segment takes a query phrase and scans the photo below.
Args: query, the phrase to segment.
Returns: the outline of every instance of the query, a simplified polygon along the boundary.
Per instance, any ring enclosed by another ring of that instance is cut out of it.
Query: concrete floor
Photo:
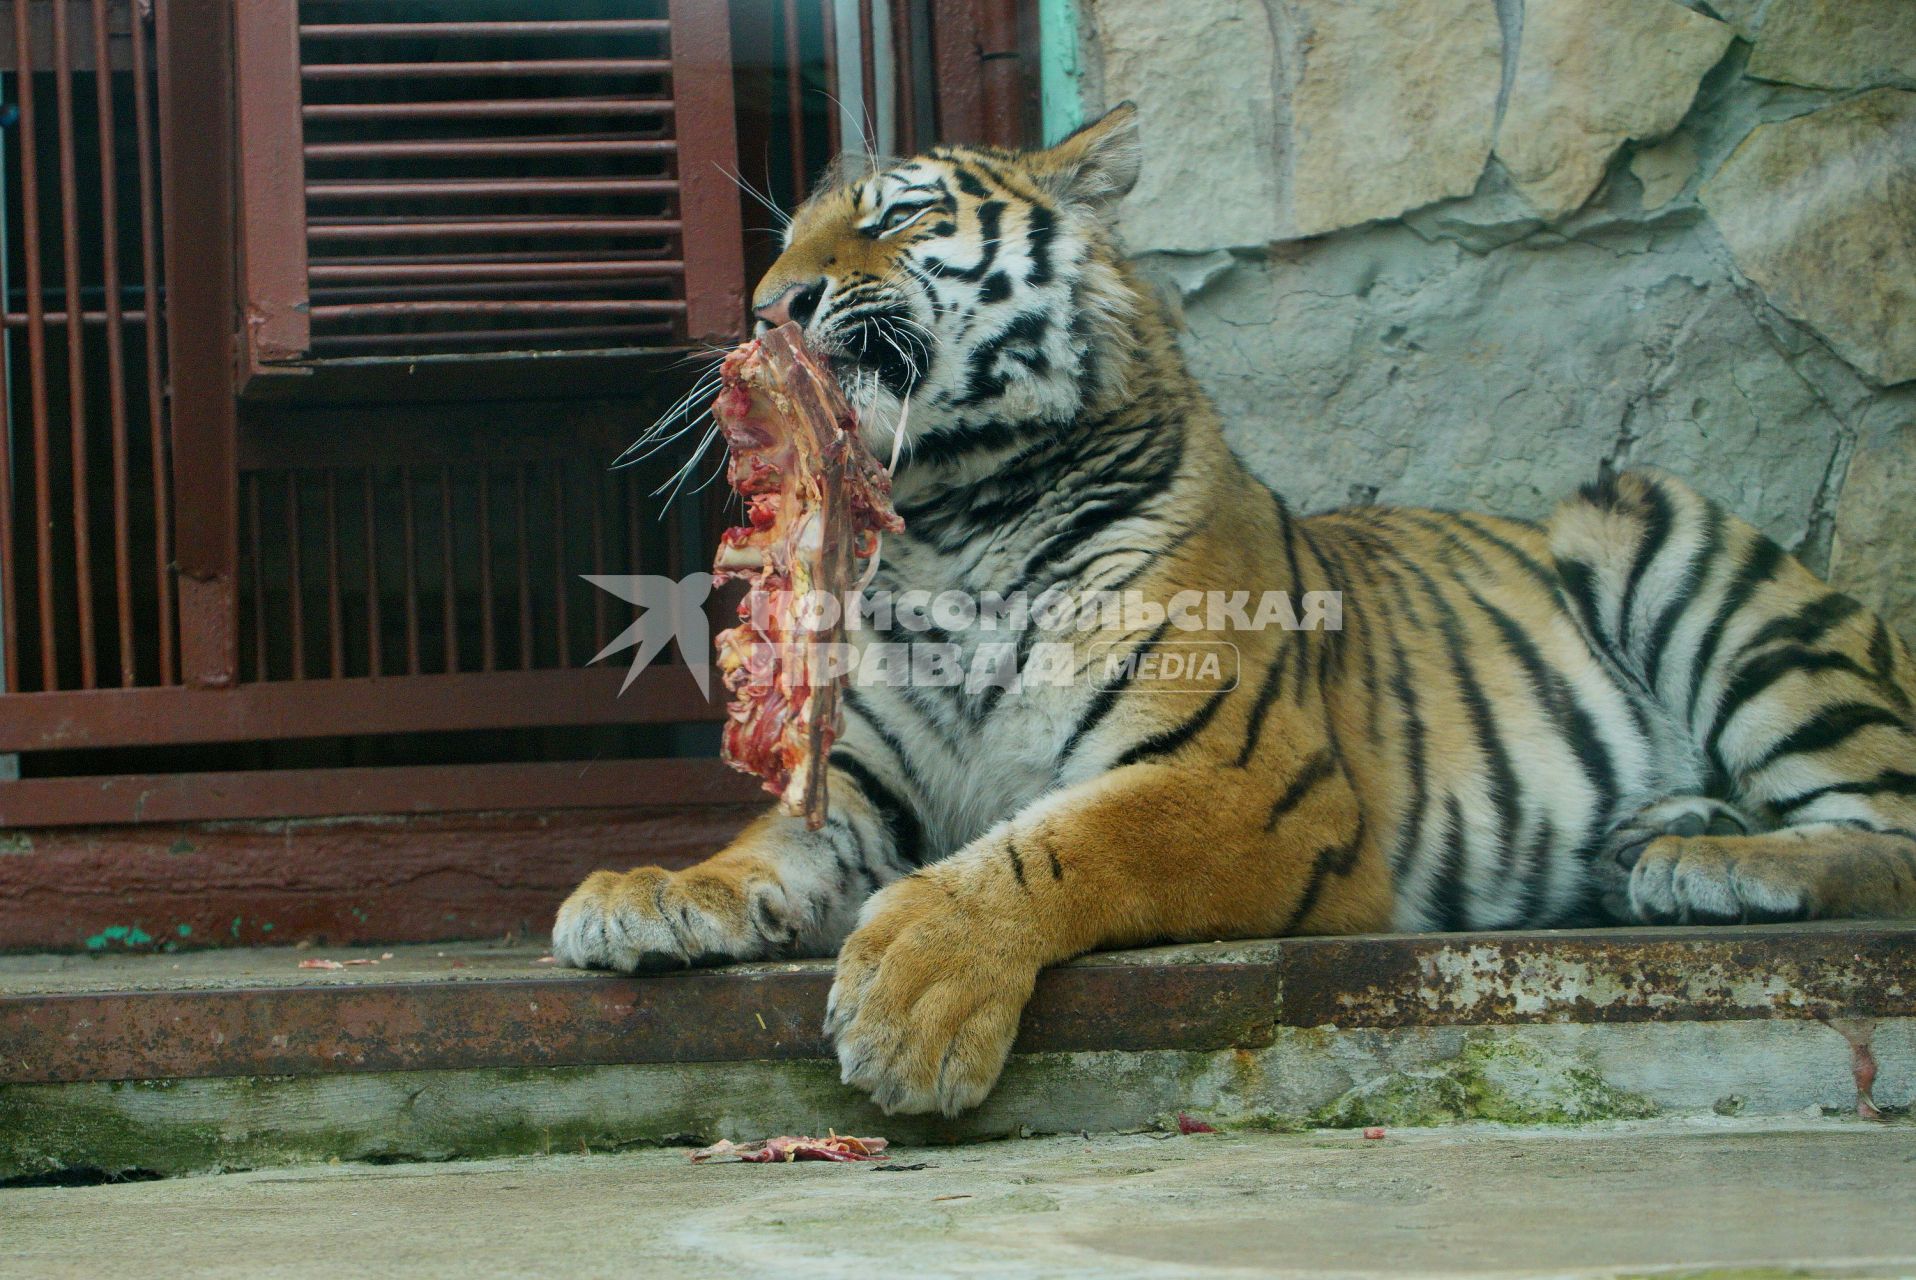
[[[0,1190],[0,1276],[40,1279],[146,1274],[200,1277],[519,1276],[871,1276],[1592,1275],[1916,1275],[1916,1126],[1811,1120],[1611,1123],[1575,1129],[1448,1128],[1363,1139],[1357,1132],[1052,1138],[898,1152],[890,1165],[690,1165],[680,1151],[645,1150],[610,1156],[551,1156],[436,1165],[338,1166],[105,1186]]]

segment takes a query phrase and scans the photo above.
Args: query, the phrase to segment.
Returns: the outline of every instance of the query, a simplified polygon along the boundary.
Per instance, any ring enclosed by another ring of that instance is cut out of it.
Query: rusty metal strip
[[[443,280],[398,284],[381,284],[364,281],[334,282],[312,291],[315,306],[422,301],[505,302],[525,301],[554,304],[553,310],[561,310],[569,298],[548,295],[578,295],[578,300],[597,301],[584,295],[610,289],[604,279],[541,279],[537,277],[505,280]],[[642,275],[625,277],[620,293],[633,295],[631,301],[649,300],[669,304],[658,314],[673,315],[682,304],[670,296],[675,290],[668,276]],[[623,313],[618,308],[596,314],[615,315]],[[611,301],[627,301],[624,296]],[[397,333],[388,336],[411,336]]]
[[[119,241],[122,231],[117,202],[116,131],[111,70],[94,75],[97,143],[100,169],[101,272],[104,300],[112,463],[112,489],[117,652],[121,686],[132,686],[137,680],[132,584],[128,417]],[[95,68],[110,68],[107,0],[91,0],[90,13]]]
[[[330,677],[335,681],[345,677],[345,642],[343,620],[343,592],[338,513],[338,472],[328,468],[324,474],[324,519],[326,550],[327,628]]]
[[[69,315],[63,310],[43,311],[39,315],[39,322],[51,326],[66,326],[70,321]],[[9,311],[4,314],[4,326],[9,329],[27,328],[31,318],[26,313]],[[81,320],[83,325],[106,325],[109,321],[109,312],[102,310],[88,310],[81,313]],[[148,314],[143,310],[123,310],[118,313],[118,322],[128,325],[145,324]]]
[[[594,273],[587,271],[579,275],[529,275],[510,278],[423,278],[409,283],[383,283],[370,279],[335,280],[314,290],[315,305],[326,306],[426,302],[533,304],[531,311],[560,311],[568,301],[592,302],[610,301],[622,304],[599,311],[581,311],[575,319],[589,318],[605,324],[601,317],[625,316],[625,302],[659,303],[658,315],[668,316],[680,313],[684,304],[672,296],[675,282],[667,274],[643,272]],[[456,311],[448,314],[474,314],[488,309],[480,306],[474,312]],[[616,298],[603,298],[604,293],[618,293]]]
[[[450,465],[441,465],[439,479],[439,495],[441,570],[441,619],[445,674],[454,675],[460,673],[458,592],[456,575],[453,506],[454,501]]]
[[[251,1075],[304,1075],[383,1071],[826,1058],[833,1055],[820,1030],[832,974],[823,966],[772,972],[704,972],[637,978],[553,978],[279,987],[208,991],[0,996],[0,1084]],[[1069,967],[1044,973],[1020,1028],[1019,1052],[1102,1050],[1211,1050],[1268,1042],[1275,987],[1269,966],[1206,964],[1167,966],[1112,964]]]
[[[16,552],[14,491],[15,479],[15,412],[10,399],[0,438],[0,660],[0,694],[20,690],[18,628],[20,604],[15,563]],[[13,354],[10,336],[0,332],[0,353],[10,365]],[[35,142],[30,132],[23,132],[18,138],[23,150],[30,151]],[[14,6],[16,20],[24,23],[27,18],[24,1],[18,0]],[[30,165],[30,160],[23,159],[23,165]]]
[[[860,87],[858,99],[861,105],[861,130],[865,136],[865,147],[868,152],[877,153],[889,146],[888,140],[880,138],[878,130],[877,95],[874,19],[872,9],[875,0],[856,0],[859,25]]]
[[[223,0],[157,0],[160,107],[162,228],[167,269],[167,338],[176,520],[173,557],[177,565],[181,675],[188,685],[224,690],[235,682],[239,666],[238,614],[237,417],[232,320],[237,311],[233,256],[234,230],[231,5]]]
[[[411,464],[402,464],[399,469],[399,482],[402,496],[401,509],[403,537],[406,668],[408,675],[416,676],[422,673],[421,644],[420,596],[415,483]]]
[[[548,509],[552,527],[553,617],[552,631],[556,645],[556,666],[570,668],[568,591],[571,579],[566,562],[569,550],[566,529],[566,493],[564,464],[556,460],[547,464],[548,476]],[[530,549],[528,545],[522,552],[529,556]]]
[[[795,208],[806,199],[810,170],[806,153],[803,91],[804,85],[799,8],[799,0],[783,0],[781,19],[783,46],[789,157],[793,184],[789,207]]]
[[[303,24],[299,29],[300,38],[313,40],[338,39],[552,35],[557,36],[588,34],[615,35],[655,35],[665,33],[670,23],[661,19],[573,19],[569,20],[531,20],[337,23]]]
[[[18,112],[21,185],[21,221],[27,313],[28,369],[33,436],[37,588],[42,689],[51,690],[59,687],[53,560],[53,518],[49,400],[38,168],[39,142],[28,0],[17,0],[14,7],[17,74],[15,85]]]
[[[375,678],[383,675],[382,600],[379,575],[379,550],[375,468],[367,467],[362,474],[362,501],[364,524],[364,559],[368,665],[367,674]]]
[[[94,612],[88,450],[87,374],[82,332],[68,327],[64,351],[68,380],[68,432],[71,454],[71,486],[75,601],[78,623],[81,688],[90,690],[97,686],[97,641]],[[64,2],[52,5],[63,268],[67,314],[83,313],[74,90],[69,8]]]
[[[593,354],[654,348],[675,340],[675,328],[666,322],[624,325],[508,326],[439,330],[408,333],[318,335],[314,340],[315,352],[323,355],[373,353],[390,356],[403,352],[420,357],[436,356],[442,346],[481,348],[510,353],[541,349],[550,342],[594,339]]]
[[[522,462],[515,467],[513,475],[514,553],[519,620],[518,633],[519,665],[522,670],[529,670],[535,665],[534,618],[533,593],[531,577],[531,539],[529,521],[528,490],[531,462]]]
[[[837,55],[836,0],[818,0],[821,24],[825,88],[831,108],[827,113],[828,125],[828,158],[837,156],[842,148],[842,104],[844,93],[840,77]],[[946,3],[961,3],[963,0],[945,0]]]
[[[1019,0],[980,0],[977,6],[979,17],[979,71],[983,84],[983,115],[984,135],[981,140],[994,145],[1014,148],[1024,145],[1023,104],[1025,93],[1023,74],[1024,55],[1020,35]]]
[[[1560,1022],[1649,1022],[1837,1016],[1916,1017],[1916,929],[1895,923],[1837,922],[1824,925],[1603,930],[1475,935],[1424,935],[1296,940],[1283,944],[1283,1023],[1296,1026],[1389,1027]]]
[[[409,249],[398,249],[392,253],[352,253],[327,258],[326,263],[357,263],[375,266],[397,266],[408,263],[475,263],[489,266],[493,263],[603,263],[606,253],[600,249],[567,249],[556,246],[518,253],[415,253]],[[654,247],[668,235],[660,231],[650,245],[629,245],[618,252],[642,259],[666,259],[672,255],[663,247]]]
[[[681,256],[685,262],[686,340],[727,346],[745,333],[745,300],[743,222],[739,188],[732,179],[738,168],[729,7],[692,0],[670,0],[672,92],[676,104],[674,131],[679,147],[677,176],[681,185],[679,219],[699,234],[681,237]]]
[[[634,178],[555,178],[521,177],[505,179],[437,178],[422,177],[403,179],[357,179],[317,180],[307,183],[308,199],[466,198],[492,196],[553,195],[601,196],[645,195],[670,196],[679,191],[676,179]]]
[[[1018,1051],[1211,1050],[1269,1044],[1276,1026],[1402,1027],[1572,1021],[1581,1023],[1916,1016],[1916,929],[1868,923],[1797,927],[1291,940],[1276,946],[1274,958],[1157,962],[1144,958],[1094,960],[1043,973],[1021,1029]],[[158,990],[0,996],[0,1080],[39,1081],[824,1057],[830,1052],[817,1030],[831,976],[823,965],[590,980],[567,975],[349,984],[320,976],[304,984],[201,991]]]
[[[403,681],[360,677],[326,681],[323,698],[289,679],[244,685],[213,699],[179,686],[103,691],[8,694],[5,717],[0,717],[0,752],[76,749],[108,746],[279,740],[292,738],[594,724],[689,723],[722,719],[723,704],[706,700],[680,663],[658,663],[640,673],[622,698],[619,691],[627,673],[617,661],[585,669],[432,675]]]
[[[897,149],[900,154],[911,155],[925,149],[918,118],[918,44],[913,15],[913,0],[891,0],[894,96],[899,142]]]
[[[271,677],[266,602],[267,598],[263,557],[263,539],[261,505],[261,479],[256,473],[242,476],[243,502],[246,511],[248,540],[245,558],[249,563],[251,573],[254,656],[253,680],[267,680]]]
[[[511,60],[491,61],[309,64],[301,70],[305,79],[317,81],[372,79],[460,78],[498,76],[583,76],[652,75],[668,73],[673,65],[666,60],[637,58],[563,59]]]
[[[291,680],[303,680],[306,676],[302,526],[299,471],[289,470],[286,474],[286,534],[288,615],[286,624],[291,641]]]
[[[12,408],[9,404],[4,425],[0,430],[0,695],[19,689],[18,628],[19,599],[15,571],[14,450]],[[0,333],[0,353],[10,360],[9,341],[6,335]]]
[[[603,576],[606,572],[606,543],[605,538],[607,477],[611,469],[609,465],[596,465],[590,476],[590,490],[591,494],[590,519],[592,554],[592,571],[595,576]],[[607,642],[607,601],[609,593],[602,591],[593,591],[593,649],[595,653],[603,649]],[[593,464],[602,462],[602,458],[594,457]]]
[[[405,262],[389,263],[333,262],[314,263],[308,275],[314,283],[340,284],[415,281],[485,282],[524,279],[547,283],[563,283],[678,275],[684,264],[673,259],[611,259],[596,261],[452,262]]]
[[[244,306],[245,355],[254,373],[263,365],[298,359],[310,350],[310,325],[306,314],[305,173],[302,157],[300,58],[297,0],[252,0],[234,7],[236,95],[245,108],[237,113]]]
[[[624,137],[609,135],[597,138],[454,139],[414,141],[314,143],[304,145],[304,158],[315,160],[419,158],[436,159],[603,155],[669,155],[677,152],[677,143],[668,139]]]
[[[936,130],[939,141],[972,143],[986,141],[984,78],[978,62],[980,36],[976,0],[930,0],[931,47],[936,81]]]
[[[492,119],[557,117],[576,118],[603,116],[627,119],[671,114],[675,104],[668,98],[632,96],[502,100],[444,100],[428,101],[306,104],[300,112],[305,120],[378,120],[430,118],[435,119]]]
[[[647,759],[554,761],[387,767],[360,767],[34,778],[0,782],[0,826],[14,831],[60,827],[129,826],[210,821],[261,821],[380,814],[613,809],[666,801],[678,806],[751,805],[765,797],[757,782],[714,759]]]
[[[143,323],[149,314],[155,319],[144,327],[145,378],[153,499],[157,616],[158,684],[171,684],[176,679],[174,586],[171,545],[171,487],[168,480],[168,429],[160,311],[159,210],[152,117],[154,88],[148,63],[148,42],[151,36],[151,16],[135,9],[131,43],[131,67],[134,86],[135,143],[138,153],[142,303],[139,314]],[[131,312],[122,317],[131,322]]]
[[[580,217],[526,218],[415,221],[402,219],[367,221],[312,219],[308,237],[316,242],[426,237],[457,238],[476,236],[566,236],[677,235],[683,227],[678,219],[640,219],[609,217]]]
[[[489,673],[497,669],[496,625],[493,552],[494,540],[491,519],[492,468],[487,462],[479,466],[477,485],[477,530],[479,542],[479,568],[481,635],[481,671]]]
[[[688,303],[674,299],[588,299],[568,300],[495,298],[465,300],[451,299],[313,305],[309,310],[314,320],[372,316],[479,315],[527,313],[676,315],[686,312]]]

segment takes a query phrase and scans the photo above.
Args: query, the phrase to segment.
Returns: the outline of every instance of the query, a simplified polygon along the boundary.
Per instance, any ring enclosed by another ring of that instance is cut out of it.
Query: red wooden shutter
[[[334,359],[650,348],[735,340],[744,320],[739,194],[728,175],[736,166],[728,6],[707,0],[642,0],[620,18],[566,16],[566,6],[532,0],[489,7],[487,20],[393,18],[394,6],[341,0],[250,0],[236,8],[244,339],[249,374]]]

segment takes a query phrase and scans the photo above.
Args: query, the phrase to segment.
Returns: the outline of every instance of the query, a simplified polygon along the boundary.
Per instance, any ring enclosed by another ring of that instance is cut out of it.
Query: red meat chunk
[[[760,777],[785,810],[817,829],[827,817],[824,761],[842,724],[836,674],[824,660],[827,647],[843,641],[842,617],[801,607],[814,591],[845,601],[859,561],[877,554],[880,533],[904,530],[890,500],[890,476],[860,440],[857,421],[834,378],[804,346],[799,326],[789,323],[727,354],[713,411],[730,451],[727,480],[746,500],[746,523],[724,532],[714,566],[719,579],[742,578],[750,587],[739,607],[739,625],[718,635],[718,666],[732,697],[722,739],[723,756],[735,767]]]

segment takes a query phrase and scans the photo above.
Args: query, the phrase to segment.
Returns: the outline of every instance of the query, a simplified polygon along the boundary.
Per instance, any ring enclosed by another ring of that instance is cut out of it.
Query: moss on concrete
[[[1598,1120],[1643,1118],[1658,1112],[1654,1102],[1609,1085],[1594,1068],[1582,1062],[1549,1056],[1534,1046],[1514,1038],[1486,1034],[1468,1037],[1456,1058],[1390,1074],[1358,1086],[1312,1114],[1311,1122],[1324,1127],[1394,1126],[1426,1127],[1463,1121],[1490,1121],[1517,1124],[1574,1124]]]
[[[176,1122],[158,1121],[130,1113],[118,1103],[125,1091],[161,1092],[171,1088],[171,1082],[140,1082],[90,1086],[9,1086],[0,1088],[0,1178],[19,1179],[75,1170],[95,1170],[118,1176],[132,1171],[185,1172],[249,1166],[227,1158],[231,1147],[215,1122],[200,1117]]]
[[[1163,1096],[1141,1086],[1140,1077],[1163,1069],[1160,1081],[1174,1080],[1190,1063],[1162,1063],[1146,1053],[1121,1062],[1070,1063],[1071,1055],[1041,1055],[1020,1061],[993,1102],[961,1118],[884,1116],[860,1093],[840,1083],[835,1062],[803,1061],[506,1069],[0,1086],[0,1180],[32,1179],[83,1170],[116,1177],[138,1171],[171,1175],[342,1161],[431,1161],[499,1156],[612,1151],[650,1145],[697,1145],[719,1137],[752,1138],[771,1132],[881,1132],[896,1142],[939,1143],[997,1138],[1015,1134],[1147,1126]]]
[[[0,1180],[75,1171],[184,1173],[344,1161],[420,1161],[619,1149],[825,1130],[882,1134],[899,1143],[940,1144],[1021,1135],[1171,1128],[1181,1110],[1221,1129],[1281,1133],[1321,1127],[1426,1127],[1469,1121],[1556,1125],[1642,1117],[1665,1111],[1706,1115],[1723,1100],[1723,1062],[1735,1062],[1737,1080],[1764,1082],[1738,1107],[1746,1114],[1781,1114],[1853,1094],[1847,1045],[1821,1026],[1769,1021],[1696,1025],[1543,1026],[1395,1031],[1323,1028],[1283,1035],[1263,1049],[1017,1055],[983,1107],[959,1117],[882,1115],[863,1094],[840,1083],[835,1062],[803,1061],[629,1065],[0,1086]],[[1916,1032],[1893,1019],[1878,1026],[1880,1053],[1902,1052]],[[1878,1097],[1900,1104],[1902,1085],[1892,1078]],[[1620,1075],[1642,1061],[1656,1063],[1654,1072]]]

